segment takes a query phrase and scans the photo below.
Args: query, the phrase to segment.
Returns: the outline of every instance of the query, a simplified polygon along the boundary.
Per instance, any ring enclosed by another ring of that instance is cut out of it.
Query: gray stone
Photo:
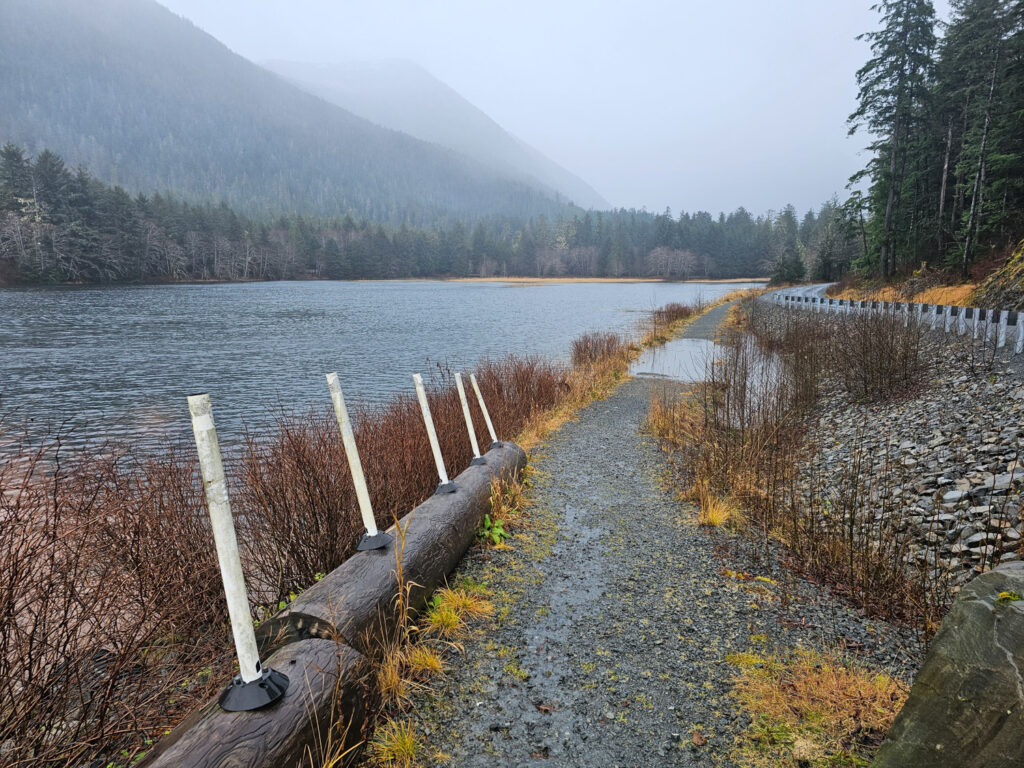
[[[964,542],[967,547],[972,548],[978,547],[996,539],[998,534],[984,532],[980,532],[971,536]]]
[[[1020,768],[1024,747],[1024,600],[999,600],[1000,593],[1024,594],[1024,562],[1009,562],[972,580],[962,589],[933,642],[906,703],[872,765],[879,768]]]

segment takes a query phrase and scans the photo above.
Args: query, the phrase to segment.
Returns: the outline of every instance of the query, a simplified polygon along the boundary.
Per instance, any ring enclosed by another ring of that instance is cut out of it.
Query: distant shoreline
[[[521,276],[503,277],[437,277],[366,278],[336,279],[320,277],[310,277],[269,280],[247,279],[230,280],[210,279],[198,279],[178,281],[153,281],[69,282],[26,282],[22,281],[6,282],[0,278],[0,288],[12,289],[23,288],[76,288],[217,285],[248,284],[275,282],[351,282],[448,282],[481,283],[507,283],[519,285],[535,285],[581,283],[692,283],[697,284],[768,283],[769,277],[674,280],[659,278],[637,277],[526,277]]]
[[[662,278],[626,277],[519,277],[469,277],[447,278],[420,278],[426,281],[461,282],[489,282],[527,284],[593,283],[731,283],[768,282],[768,277],[713,279],[668,280]]]

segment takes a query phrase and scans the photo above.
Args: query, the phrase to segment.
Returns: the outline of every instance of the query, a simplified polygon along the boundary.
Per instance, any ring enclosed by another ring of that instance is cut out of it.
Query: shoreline
[[[0,279],[0,289],[85,288],[160,287],[173,286],[230,285],[244,285],[278,283],[388,283],[411,282],[461,283],[503,283],[519,285],[536,285],[582,283],[598,283],[707,284],[735,284],[752,283],[767,284],[769,277],[674,280],[645,277],[528,277],[522,276],[500,277],[448,277],[442,276],[418,277],[337,279],[310,276],[302,278],[266,280],[247,279],[243,280],[214,280],[155,281],[81,282],[5,282]]]
[[[415,278],[427,282],[505,283],[532,285],[578,283],[632,283],[697,284],[768,283],[768,277],[708,279],[670,280],[659,278],[637,277],[530,277],[516,276],[514,277],[469,277],[447,278]]]

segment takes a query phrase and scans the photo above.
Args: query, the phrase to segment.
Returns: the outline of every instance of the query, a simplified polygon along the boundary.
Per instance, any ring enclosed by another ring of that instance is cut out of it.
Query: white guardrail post
[[[459,397],[464,417],[473,454],[471,465],[486,465],[486,459],[481,456],[468,401],[462,377],[460,372],[456,372],[454,376]]]
[[[219,704],[225,711],[247,711],[261,708],[277,701],[286,693],[289,681],[283,673],[261,667],[228,496],[225,476],[208,393],[189,395],[188,402],[201,472],[239,666],[239,673],[220,697]]]
[[[454,493],[457,489],[456,484],[449,479],[437,437],[421,374],[413,374],[414,386],[423,417],[431,449],[439,477],[440,483],[434,494]]]
[[[484,416],[486,426],[492,441],[491,448],[500,447],[501,443],[498,439],[494,428],[477,380],[475,374],[471,374],[470,380],[478,401],[478,403]]]
[[[343,444],[353,483],[362,520],[366,531],[357,545],[357,551],[375,550],[387,547],[392,538],[388,533],[379,531],[377,526],[350,419],[337,373],[333,372],[325,374],[334,410],[341,434]]]
[[[942,332],[947,335],[951,332],[961,336],[970,331],[973,340],[977,340],[980,332],[984,342],[994,341],[996,348],[1005,348],[1012,336],[1014,355],[1024,353],[1024,311],[996,310],[969,307],[919,303],[837,299],[790,295],[779,292],[774,295],[774,301],[787,308],[805,308],[817,312],[844,314],[861,314],[879,312],[902,313],[905,327],[909,326],[911,317],[915,316],[918,324],[936,331],[939,327],[939,316],[942,315]]]

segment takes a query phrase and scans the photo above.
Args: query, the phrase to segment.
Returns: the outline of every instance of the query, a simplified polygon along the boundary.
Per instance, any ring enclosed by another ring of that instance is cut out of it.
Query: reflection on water
[[[640,377],[669,380],[684,383],[691,383],[704,380],[708,377],[708,367],[714,360],[716,345],[710,340],[691,338],[678,338],[670,341],[659,347],[648,347],[632,365],[630,371],[631,375]]]
[[[751,335],[744,335],[730,344],[720,345],[704,339],[682,338],[672,340],[661,347],[648,348],[630,368],[631,375],[665,383],[665,390],[678,394],[678,388],[670,385],[709,382],[713,389],[720,390],[726,394],[716,400],[719,415],[736,426],[753,423],[763,409],[770,409],[777,400],[780,392],[788,391],[787,368],[775,353],[763,350]]]
[[[669,302],[710,301],[744,284],[589,283],[549,284],[510,290],[507,283],[397,282],[323,282],[17,289],[0,290],[0,414],[14,410],[20,420],[75,424],[79,440],[122,434],[154,444],[191,435],[184,396],[199,391],[211,392],[218,428],[228,441],[244,422],[256,428],[267,425],[275,405],[293,409],[330,408],[323,373],[337,370],[349,403],[379,404],[398,391],[411,391],[410,373],[428,370],[437,363],[461,367],[511,352],[566,358],[570,341],[580,333],[596,330],[627,331],[650,310]]]

